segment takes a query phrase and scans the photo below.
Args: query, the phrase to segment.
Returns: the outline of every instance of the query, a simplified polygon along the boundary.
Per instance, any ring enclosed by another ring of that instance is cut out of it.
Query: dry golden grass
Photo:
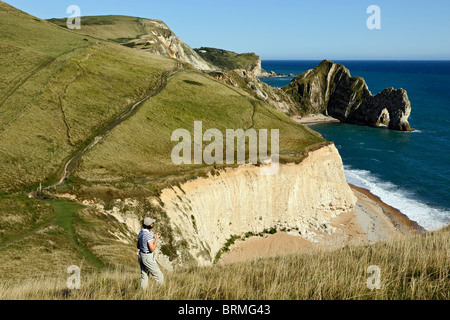
[[[450,298],[449,263],[450,227],[440,231],[423,235],[410,236],[369,246],[357,246],[347,247],[334,251],[325,251],[281,257],[255,260],[251,262],[184,269],[169,273],[165,272],[166,282],[162,289],[151,283],[148,291],[142,292],[139,288],[139,270],[121,269],[103,271],[99,273],[82,273],[80,290],[67,290],[66,285],[67,274],[52,278],[31,278],[26,281],[0,281],[0,299],[79,299],[83,300],[98,299],[106,300],[113,299],[163,299],[180,300],[191,299],[195,300],[214,299],[225,300],[238,299],[287,300],[320,299],[441,299],[445,300]],[[378,265],[381,270],[381,288],[373,290],[367,289],[367,268],[371,265]]]

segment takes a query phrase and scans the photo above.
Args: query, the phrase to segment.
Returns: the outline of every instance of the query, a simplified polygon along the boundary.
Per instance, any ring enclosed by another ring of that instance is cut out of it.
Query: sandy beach
[[[368,190],[351,185],[350,186],[358,200],[353,211],[344,213],[332,219],[329,224],[336,229],[332,234],[316,232],[319,242],[312,242],[304,239],[300,236],[292,233],[280,232],[262,237],[252,237],[243,241],[239,240],[230,248],[231,250],[222,256],[220,263],[224,264],[255,259],[260,257],[275,256],[306,252],[310,252],[314,250],[332,250],[350,244],[367,244],[398,237],[404,234],[422,232],[422,228],[408,218],[398,210],[386,204]]]

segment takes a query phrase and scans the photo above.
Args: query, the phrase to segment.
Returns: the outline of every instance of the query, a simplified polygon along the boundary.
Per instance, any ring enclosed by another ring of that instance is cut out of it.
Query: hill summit
[[[182,40],[161,20],[115,15],[109,15],[105,16],[87,16],[81,17],[82,28],[79,30],[72,30],[77,33],[89,35],[93,37],[115,42],[131,48],[137,49],[141,51],[177,59],[189,63],[199,70],[210,71],[217,69],[215,66],[205,61],[190,47]],[[67,29],[66,23],[67,19],[49,19],[48,21]]]

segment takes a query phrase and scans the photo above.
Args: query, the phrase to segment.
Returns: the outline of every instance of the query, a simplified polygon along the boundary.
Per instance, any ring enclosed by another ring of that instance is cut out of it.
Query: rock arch
[[[373,125],[378,126],[380,121],[386,122],[386,116],[389,116],[389,122],[383,124],[387,124],[390,129],[401,131],[412,131],[408,121],[408,119],[411,113],[411,105],[406,92],[404,89],[398,89],[388,88],[370,99],[371,101],[365,106],[360,106],[366,108],[368,113],[373,113],[376,118]]]
[[[385,107],[381,112],[379,116],[377,121],[376,126],[379,126],[384,125],[389,126],[390,118],[389,112]]]
[[[389,129],[401,131],[413,131],[410,126],[408,121],[411,111],[411,105],[406,92],[404,89],[398,89],[388,88],[374,96],[371,96],[358,107],[350,113],[346,121],[347,122],[366,125],[376,127],[382,124],[387,125]]]
[[[323,113],[338,119],[343,122],[376,127],[382,123],[388,125],[389,129],[401,131],[413,131],[410,126],[408,120],[411,110],[411,105],[405,90],[401,89],[388,88],[373,96],[363,78],[359,77],[351,77],[350,72],[343,66],[324,59],[317,67],[298,76],[287,86],[283,87],[284,91],[292,96],[294,100],[298,101],[300,110],[311,113]]]

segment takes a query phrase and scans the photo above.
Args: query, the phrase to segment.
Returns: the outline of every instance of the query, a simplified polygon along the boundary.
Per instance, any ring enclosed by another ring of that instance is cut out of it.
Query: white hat
[[[144,226],[150,226],[156,222],[156,220],[152,218],[148,217],[146,217],[143,222]]]

